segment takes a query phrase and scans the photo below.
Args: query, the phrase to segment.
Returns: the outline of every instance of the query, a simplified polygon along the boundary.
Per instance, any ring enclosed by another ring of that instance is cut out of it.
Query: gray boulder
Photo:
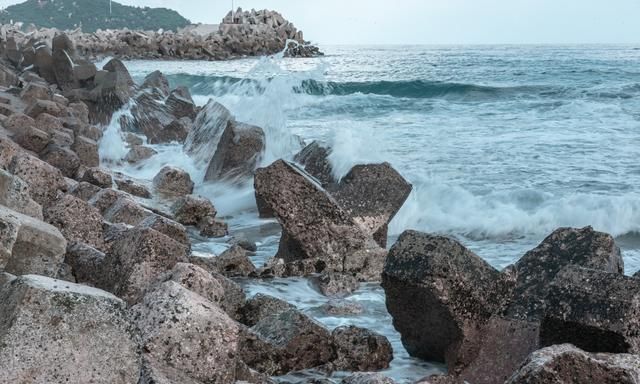
[[[46,383],[78,383],[128,384],[137,382],[140,374],[140,365],[135,333],[126,315],[126,305],[123,301],[108,293],[97,289],[34,275],[27,275],[18,278],[0,291],[0,330],[3,336],[0,345],[0,382],[7,383],[31,382]]]
[[[233,118],[229,110],[222,105],[211,99],[196,116],[193,127],[186,138],[184,146],[185,152],[200,162],[208,164],[211,160],[218,146],[221,137],[228,124]]]
[[[158,174],[154,177],[153,182],[156,189],[161,192],[167,194],[179,196],[189,195],[193,192],[194,184],[190,176],[186,171],[170,166],[166,166],[160,170]]]
[[[30,193],[29,186],[22,180],[20,178],[10,174],[0,168],[0,204],[15,211],[32,217],[39,220],[43,220],[42,207],[30,197]]]

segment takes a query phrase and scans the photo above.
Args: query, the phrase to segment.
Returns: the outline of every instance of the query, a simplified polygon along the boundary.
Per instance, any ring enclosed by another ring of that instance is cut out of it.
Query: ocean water
[[[279,158],[291,158],[298,149],[295,134],[309,141],[319,139],[333,145],[331,160],[337,177],[345,174],[354,164],[389,161],[415,188],[390,227],[391,241],[407,228],[453,236],[497,268],[510,265],[559,226],[590,226],[614,235],[623,251],[627,274],[640,268],[640,48],[630,46],[379,46],[375,47],[322,47],[326,57],[307,59],[262,58],[220,62],[154,62],[136,61],[125,63],[137,81],[156,68],[167,74],[172,85],[187,85],[200,105],[213,98],[228,107],[240,120],[264,127],[268,141],[264,164]],[[376,284],[366,284],[350,299],[363,303],[366,313],[353,317],[328,317],[319,308],[328,300],[313,290],[305,279],[282,279],[271,281],[242,281],[249,294],[264,292],[286,299],[329,327],[347,324],[363,325],[389,336],[396,356],[387,374],[404,383],[441,370],[442,366],[409,358],[403,348],[384,305],[384,291]],[[210,197],[233,231],[258,242],[259,250],[253,260],[258,266],[276,252],[280,229],[274,221],[257,219],[251,183],[241,186],[201,183],[205,168],[186,156],[179,145],[156,146],[160,153],[141,167],[114,166],[136,177],[150,179],[165,163],[185,167],[197,182],[197,193]],[[110,125],[101,148],[104,159],[122,157],[117,124]],[[202,241],[194,245],[195,252],[218,253],[226,246],[220,241]]]

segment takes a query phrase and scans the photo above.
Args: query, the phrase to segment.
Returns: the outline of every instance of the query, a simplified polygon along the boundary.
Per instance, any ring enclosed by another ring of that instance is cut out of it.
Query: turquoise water
[[[338,177],[356,163],[388,161],[414,185],[413,193],[390,227],[392,238],[408,228],[454,236],[499,269],[513,262],[559,226],[591,226],[615,235],[624,253],[626,271],[631,274],[640,268],[640,50],[632,46],[397,46],[393,47],[322,47],[328,56],[314,59],[246,59],[229,62],[127,62],[136,80],[158,68],[169,76],[172,85],[188,85],[201,105],[211,96],[225,105],[241,120],[263,126],[267,134],[266,164],[278,158],[290,158],[297,149],[292,134],[308,140],[321,139],[333,145],[331,160]],[[397,356],[389,375],[408,382],[439,368],[435,365],[421,364],[405,355],[384,308],[384,294],[377,285],[366,285],[353,299],[365,303],[368,312],[356,318],[325,317],[317,308],[327,300],[314,292],[304,279],[273,282],[245,282],[249,292],[268,292],[287,299],[329,326],[354,323],[377,329],[392,338]],[[258,241],[261,247],[254,261],[258,264],[276,252],[279,228],[271,222],[257,219],[250,183],[240,188],[198,184],[198,191],[210,197],[234,229]],[[144,172],[151,174],[166,162],[182,162],[198,177],[203,170],[185,159],[178,146],[163,146],[161,157],[151,160]],[[201,252],[214,252],[218,244],[204,243],[194,247]]]

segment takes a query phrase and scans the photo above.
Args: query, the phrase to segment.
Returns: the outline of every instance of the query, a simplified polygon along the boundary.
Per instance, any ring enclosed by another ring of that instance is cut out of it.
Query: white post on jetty
[[[110,15],[112,14],[112,0],[109,1]]]
[[[235,22],[235,13],[234,8],[235,10],[234,4],[234,0],[230,1],[232,2],[231,15],[231,24],[234,24]]]

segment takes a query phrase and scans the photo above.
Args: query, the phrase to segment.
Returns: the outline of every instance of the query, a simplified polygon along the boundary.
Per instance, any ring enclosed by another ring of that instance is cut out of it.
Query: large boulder
[[[101,288],[109,291],[124,299],[129,303],[134,303],[141,299],[145,290],[163,273],[173,268],[178,262],[188,262],[188,247],[151,228],[133,228],[121,234],[112,242],[110,251],[105,259],[103,268],[105,279],[104,284]]]
[[[194,184],[189,174],[185,171],[176,167],[166,166],[160,170],[153,180],[153,184],[158,191],[167,194],[179,196],[189,195],[193,192]]]
[[[0,346],[0,383],[21,383],[25,382],[82,384],[86,383],[123,384],[137,383],[140,373],[140,365],[134,327],[130,323],[126,314],[126,303],[105,291],[39,276],[27,275],[18,278],[0,290],[0,332],[2,336]]]
[[[169,94],[169,84],[168,80],[164,74],[160,71],[156,70],[145,77],[145,78],[141,86],[141,89],[158,92],[165,97]]]
[[[264,294],[256,294],[254,297],[248,300],[241,310],[241,322],[250,327],[254,326],[263,319],[272,315],[292,309],[296,309],[295,306],[283,300]]]
[[[392,316],[395,328],[401,333],[404,346],[411,355],[431,361],[447,362],[450,372],[454,372],[461,366],[466,366],[477,354],[478,346],[477,339],[481,332],[482,327],[501,306],[507,285],[499,272],[455,240],[445,237],[431,235],[414,231],[405,231],[389,252],[382,275],[387,307]]]
[[[541,345],[546,346],[556,344],[570,343],[586,351],[593,352],[627,353],[640,354],[640,333],[640,280],[622,275],[591,269],[569,266],[562,270],[551,285],[546,298],[546,310],[540,333]]]
[[[265,149],[265,135],[262,128],[234,121],[229,121],[220,139],[215,153],[208,166],[204,181],[229,180],[236,180],[250,177],[258,164]]]
[[[229,110],[222,105],[211,99],[202,109],[195,118],[194,124],[187,137],[184,146],[185,152],[200,162],[208,164],[216,151],[221,137],[228,124],[233,118]]]
[[[324,189],[296,166],[281,159],[269,166],[258,170],[255,177],[255,192],[273,211],[283,228],[283,234],[277,256],[287,263],[302,261],[314,265],[314,273],[324,271],[353,273],[361,280],[378,280],[386,254],[361,227],[354,222],[351,218]]]
[[[387,229],[389,224],[411,193],[412,187],[389,163],[358,165],[352,168],[348,174],[341,179],[333,194],[340,205],[353,219],[357,223],[366,229],[381,247],[387,247]]]
[[[8,168],[9,172],[25,181],[29,186],[32,198],[39,204],[45,207],[55,200],[59,192],[67,190],[67,185],[63,176],[60,170],[43,161],[25,153],[18,153],[12,160]]]
[[[557,273],[568,265],[572,265],[600,270],[617,274],[623,274],[624,266],[620,251],[611,235],[593,230],[590,226],[581,229],[571,228],[560,228],[547,237],[539,246],[525,254],[513,267],[516,277],[516,284],[513,294],[514,299],[507,310],[508,316],[518,318],[534,318],[539,319],[544,311],[546,293]]]
[[[142,228],[150,228],[162,233],[178,242],[190,247],[190,241],[185,227],[179,223],[163,216],[156,214],[150,214],[137,225]]]
[[[142,93],[135,98],[135,102],[131,111],[134,118],[131,122],[132,126],[146,135],[149,143],[154,144],[166,143],[174,141],[183,142],[187,137],[190,126],[190,120],[187,122],[181,121],[171,114],[171,112],[164,102],[164,100],[159,100],[149,93]]]
[[[180,198],[175,202],[172,208],[173,214],[176,220],[182,224],[187,225],[196,225],[207,217],[216,217],[217,212],[211,201],[201,196],[188,195]]]
[[[157,366],[168,366],[197,381],[215,383],[231,383],[235,381],[235,369],[237,365],[239,329],[235,322],[215,304],[173,281],[167,281],[157,287],[146,295],[141,303],[132,308],[132,315],[141,333],[144,357]]]
[[[158,280],[158,285],[168,281],[172,281],[181,285],[185,288],[193,292],[214,303],[221,303],[225,295],[225,290],[221,282],[210,273],[197,265],[186,263],[177,263],[173,269],[160,276]]]
[[[178,119],[187,118],[191,121],[197,117],[197,108],[187,88],[182,87],[171,92],[165,103],[172,115]]]
[[[78,243],[71,243],[67,248],[64,262],[71,268],[71,272],[77,283],[96,287],[102,285],[102,269],[106,254],[84,243],[76,242]]]
[[[137,225],[147,218],[153,215],[152,212],[144,208],[129,196],[125,196],[117,199],[103,214],[105,220],[111,223],[124,223],[133,226]]]
[[[69,178],[75,178],[80,167],[81,163],[79,156],[73,151],[65,145],[56,144],[52,142],[45,148],[40,157],[49,164],[58,169],[63,173],[63,175]]]
[[[0,268],[15,275],[34,274],[55,277],[63,262],[67,244],[66,240],[56,228],[43,222],[9,209],[0,204]]]
[[[517,372],[508,380],[505,384],[553,384],[557,383],[568,384],[600,383],[605,384],[636,384],[640,378],[640,357],[636,355],[618,354],[589,354],[569,344],[553,346],[534,352]]]
[[[0,204],[13,210],[40,220],[43,219],[42,207],[31,198],[29,187],[23,180],[1,169],[0,170]]]
[[[100,250],[104,250],[105,246],[103,238],[102,216],[96,208],[90,205],[85,201],[71,195],[65,195],[44,211],[44,216],[46,221],[60,230],[66,239],[70,242],[82,242]]]

